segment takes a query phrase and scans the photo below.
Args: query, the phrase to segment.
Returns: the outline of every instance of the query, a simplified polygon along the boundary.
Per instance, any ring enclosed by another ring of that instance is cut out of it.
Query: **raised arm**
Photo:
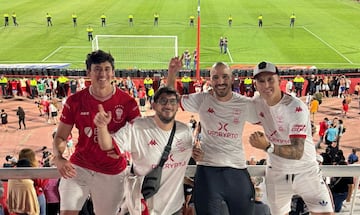
[[[182,55],[181,58],[177,57],[175,57],[170,60],[168,69],[167,86],[170,87],[175,88],[175,83],[176,81],[177,71],[178,73],[183,66],[183,61],[182,63],[183,57]]]

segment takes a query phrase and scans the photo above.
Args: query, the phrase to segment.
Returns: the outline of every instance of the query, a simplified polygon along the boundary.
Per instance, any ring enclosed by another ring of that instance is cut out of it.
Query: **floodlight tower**
[[[200,80],[200,0],[198,0],[197,15],[198,13],[197,28],[197,45],[196,50],[197,54],[196,65],[196,79]]]

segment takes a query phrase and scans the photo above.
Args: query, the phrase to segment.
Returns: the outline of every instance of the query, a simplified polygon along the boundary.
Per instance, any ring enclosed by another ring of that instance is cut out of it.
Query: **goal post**
[[[92,43],[92,51],[100,49],[111,53],[114,58],[115,58],[116,68],[137,69],[167,69],[169,61],[173,56],[178,56],[178,40],[177,36],[151,35],[96,35]]]

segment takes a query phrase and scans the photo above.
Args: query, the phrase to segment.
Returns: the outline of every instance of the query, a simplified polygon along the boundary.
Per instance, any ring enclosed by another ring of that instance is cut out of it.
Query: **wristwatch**
[[[268,143],[270,144],[266,147],[265,151],[268,153],[273,153],[274,151],[274,144],[272,143]]]

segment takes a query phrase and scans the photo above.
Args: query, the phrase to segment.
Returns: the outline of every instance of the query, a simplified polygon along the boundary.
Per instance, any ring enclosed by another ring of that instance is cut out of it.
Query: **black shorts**
[[[51,117],[56,117],[57,116],[57,112],[51,112]]]
[[[140,106],[145,106],[146,100],[145,98],[140,98],[139,103],[140,101]]]

